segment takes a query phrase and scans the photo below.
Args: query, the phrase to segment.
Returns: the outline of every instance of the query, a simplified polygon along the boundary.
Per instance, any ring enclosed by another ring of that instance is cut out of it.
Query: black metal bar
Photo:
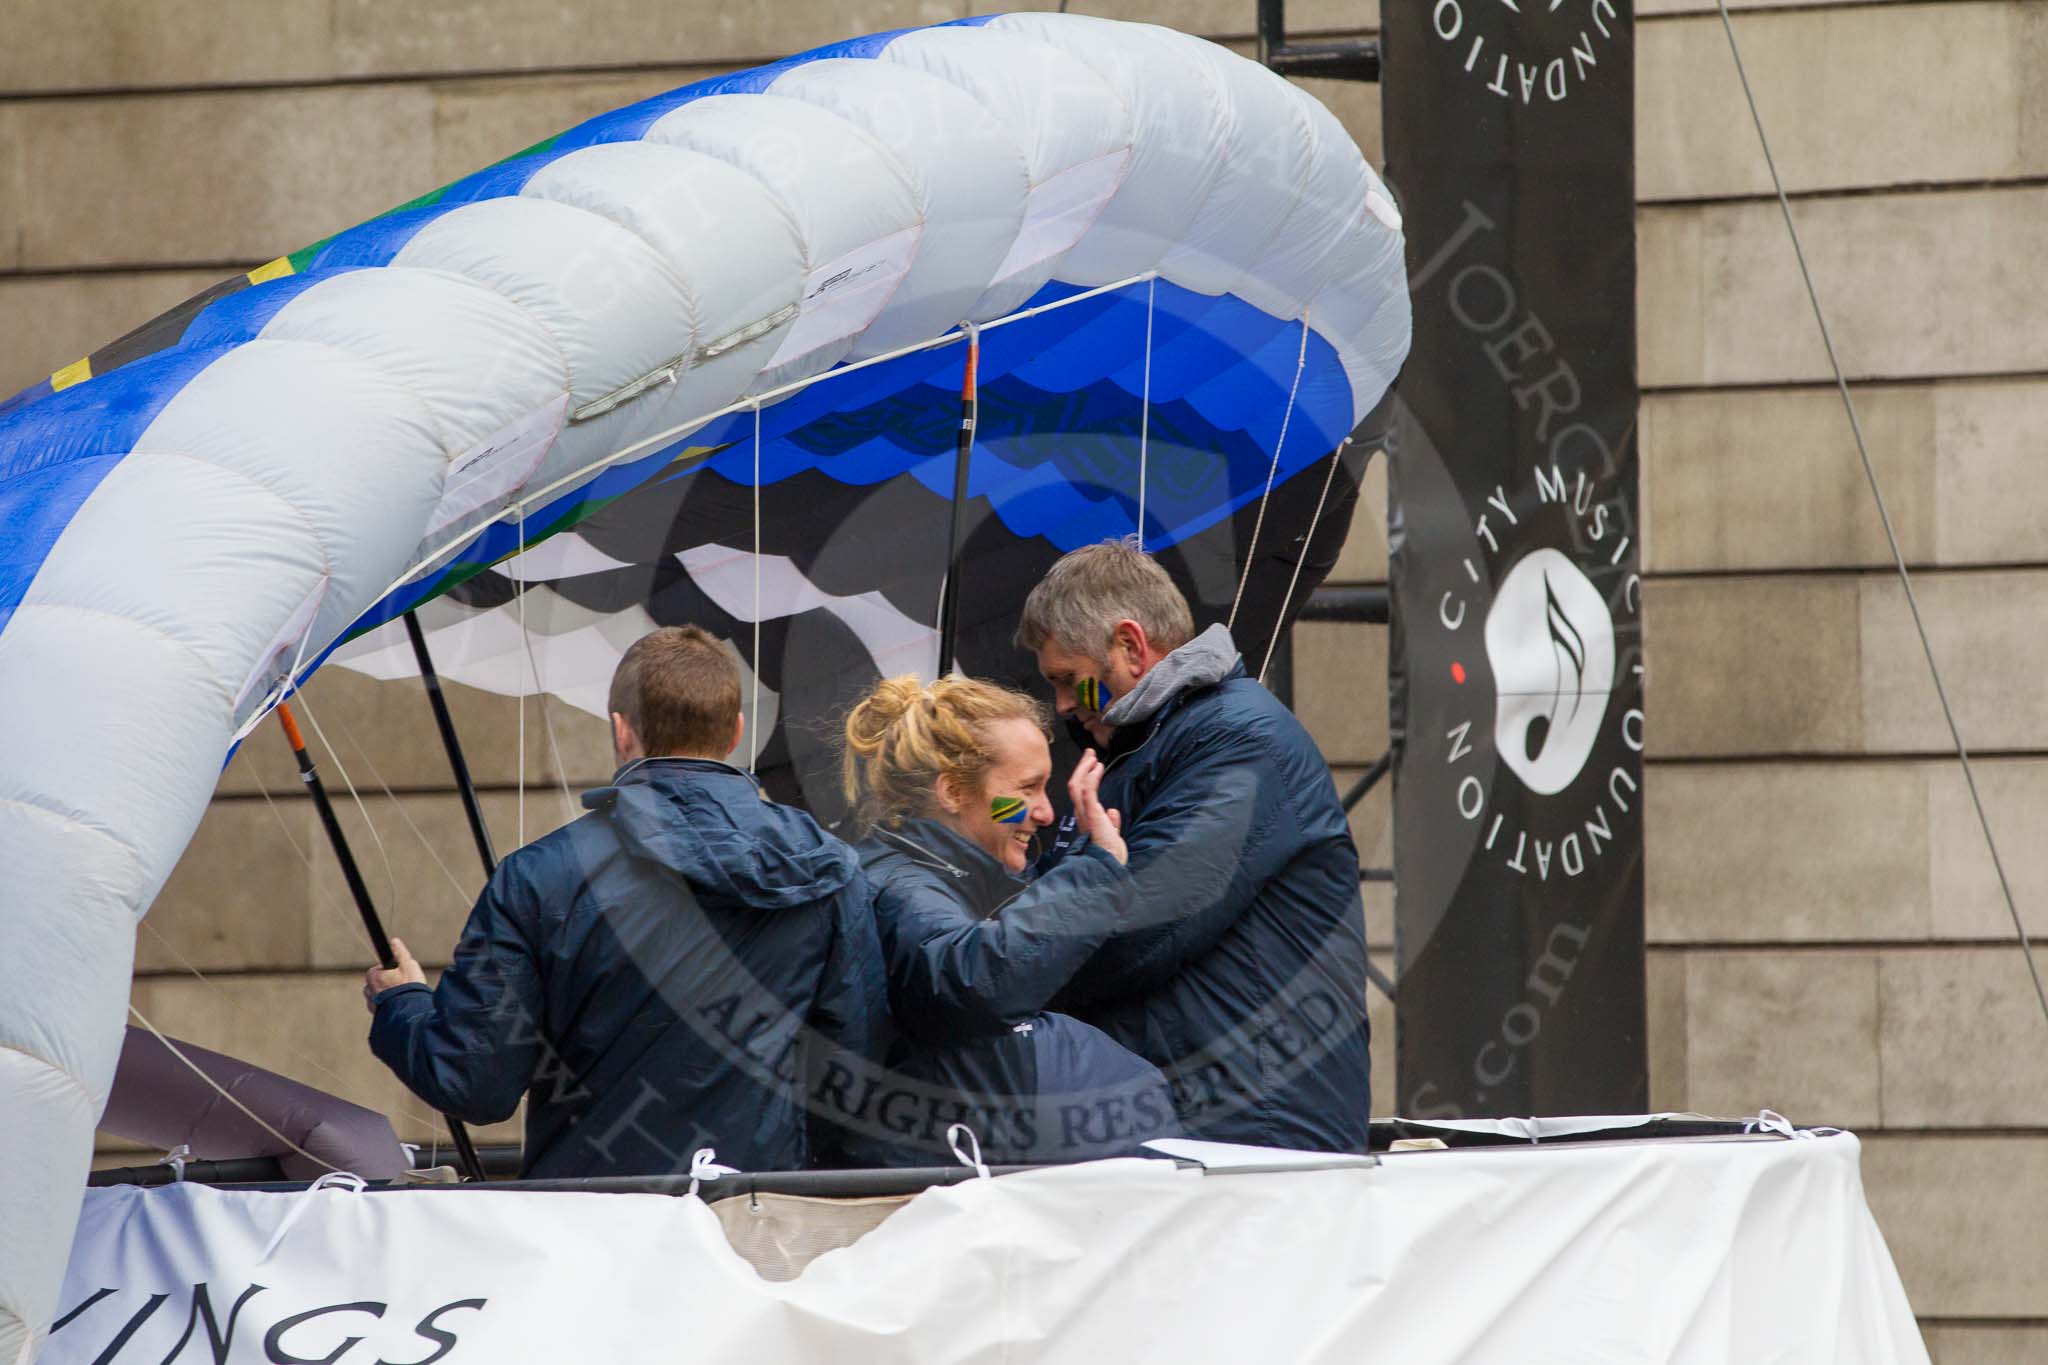
[[[428,646],[415,613],[408,611],[404,616],[406,630],[474,840],[487,878],[495,871],[497,860],[476,792]]]
[[[378,961],[386,969],[396,968],[397,963],[391,945],[374,907],[370,894],[289,706],[280,703],[277,713],[296,760],[302,782],[308,790]]]
[[[1377,83],[1381,72],[1381,52],[1377,41],[1369,39],[1333,39],[1320,41],[1289,43],[1269,51],[1265,64],[1275,72],[1289,76]]]
[[[1387,624],[1389,620],[1389,601],[1387,588],[1381,586],[1325,586],[1317,589],[1303,604],[1297,620],[1374,624]]]
[[[1360,883],[1390,883],[1394,881],[1394,874],[1392,869],[1378,868],[1362,868],[1360,874]]]
[[[961,393],[961,421],[956,448],[956,468],[948,531],[948,560],[939,613],[937,674],[942,676],[951,668],[956,642],[959,591],[964,545],[963,523],[977,415],[978,332],[969,329]]]
[[[1290,628],[1282,633],[1273,650],[1271,661],[1265,672],[1265,683],[1269,691],[1291,712],[1295,706],[1294,654],[1292,632]]]
[[[1364,772],[1343,795],[1341,799],[1343,809],[1348,813],[1386,776],[1391,766],[1391,750],[1389,749]]]
[[[289,706],[281,703],[277,712],[300,771],[347,884],[379,964],[386,969],[396,968],[397,961],[388,937]],[[465,1126],[458,1119],[444,1114],[462,1171],[468,1178],[479,1181],[486,1178]]]
[[[1419,1120],[1383,1119],[1369,1124],[1369,1151],[1384,1152],[1397,1138],[1438,1138],[1447,1148],[1512,1147],[1529,1150],[1545,1147],[1717,1138],[1783,1139],[1749,1132],[1743,1121],[1673,1117],[1540,1139],[1446,1127]],[[977,1173],[963,1166],[831,1171],[765,1172],[726,1177],[699,1187],[707,1202],[759,1193],[831,1198],[891,1197],[974,1179]],[[687,1174],[503,1182],[488,1186],[373,1181],[365,1192],[484,1190],[516,1192],[647,1193],[682,1195],[689,1187]],[[306,1190],[308,1182],[276,1179],[236,1180],[207,1177],[277,1174],[280,1169],[276,1157],[187,1162],[184,1176],[189,1183],[227,1183],[283,1191]],[[91,1186],[171,1184],[172,1167],[162,1164],[101,1170],[88,1177]],[[1034,1166],[993,1166],[989,1170],[994,1177],[1047,1168],[1048,1163]],[[1391,994],[1391,984],[1371,966],[1373,981]]]
[[[1373,82],[1379,79],[1381,67],[1381,48],[1375,39],[1352,38],[1290,43],[1286,37],[1284,0],[1259,0],[1257,7],[1256,60],[1282,75]]]
[[[474,1148],[483,1169],[491,1176],[517,1177],[523,1163],[523,1150],[518,1145],[504,1144],[490,1144]],[[428,1149],[411,1145],[412,1168],[416,1170],[428,1169],[440,1163]]]
[[[458,1167],[466,1180],[481,1184],[489,1179],[466,1127],[459,1119],[443,1114],[456,1154]]]
[[[753,1194],[787,1194],[818,1198],[869,1198],[916,1194],[932,1186],[957,1184],[978,1178],[976,1170],[962,1166],[943,1167],[743,1173],[700,1183],[699,1194],[707,1202]],[[684,1173],[672,1174],[499,1181],[490,1185],[400,1182],[373,1183],[367,1187],[371,1192],[487,1190],[533,1193],[663,1194],[677,1197],[687,1193],[691,1178]],[[1037,1170],[1061,1163],[988,1167],[992,1177]],[[306,1189],[306,1182],[278,1182],[268,1185],[244,1187],[289,1190]]]
[[[1256,14],[1256,60],[1263,65],[1269,65],[1273,50],[1286,46],[1284,0],[1258,0]]]
[[[1368,958],[1366,962],[1367,979],[1375,986],[1390,1000],[1397,1000],[1397,990],[1396,983],[1382,971]]]
[[[183,1181],[198,1184],[276,1183],[285,1180],[281,1163],[275,1156],[211,1160],[189,1160],[183,1164],[182,1173],[167,1162],[136,1166],[108,1168],[93,1172],[88,1176],[87,1187],[122,1186],[156,1187]]]

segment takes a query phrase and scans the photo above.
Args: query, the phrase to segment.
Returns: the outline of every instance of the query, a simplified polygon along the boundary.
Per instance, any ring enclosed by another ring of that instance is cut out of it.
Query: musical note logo
[[[1502,581],[1488,612],[1484,632],[1488,660],[1496,690],[1496,753],[1532,791],[1548,796],[1562,790],[1578,776],[1598,738],[1612,688],[1615,650],[1612,616],[1602,596],[1577,565],[1556,549],[1540,548],[1521,558]]]

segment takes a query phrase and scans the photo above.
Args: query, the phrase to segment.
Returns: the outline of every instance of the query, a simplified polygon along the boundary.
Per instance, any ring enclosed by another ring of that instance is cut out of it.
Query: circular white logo
[[[1484,644],[1496,691],[1495,741],[1498,755],[1531,791],[1548,796],[1562,791],[1578,776],[1599,737],[1613,683],[1615,650],[1613,618],[1602,596],[1576,564],[1555,548],[1538,548],[1519,559],[1499,586],[1485,619]]]

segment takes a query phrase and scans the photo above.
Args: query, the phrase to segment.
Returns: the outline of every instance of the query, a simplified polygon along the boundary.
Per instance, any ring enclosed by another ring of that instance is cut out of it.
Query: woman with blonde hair
[[[1019,1163],[1088,1159],[1133,1152],[1142,1141],[1181,1132],[1160,1072],[1092,1026],[1045,1008],[1124,918],[1133,893],[1118,816],[1099,805],[1100,761],[1091,752],[1067,784],[1084,847],[1041,879],[1024,881],[1035,835],[1055,820],[1046,789],[1052,775],[1047,708],[1028,696],[987,682],[955,676],[927,684],[912,676],[884,680],[850,710],[844,727],[845,792],[866,835],[858,849],[874,901],[899,1036],[888,1060],[910,1097],[878,1096],[864,1126],[883,1130],[867,1157],[888,1164],[945,1161],[944,1131],[951,1121],[967,1121],[990,1161]]]

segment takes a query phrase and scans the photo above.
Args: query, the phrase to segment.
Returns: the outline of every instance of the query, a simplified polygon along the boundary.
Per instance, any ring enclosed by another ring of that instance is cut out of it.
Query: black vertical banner
[[[1647,1106],[1642,868],[1642,748],[1633,147],[1633,22],[1629,0],[1383,0],[1383,106],[1389,180],[1401,198],[1414,303],[1414,344],[1400,382],[1390,470],[1398,1094],[1389,1108],[1408,1117],[1640,1112]]]

